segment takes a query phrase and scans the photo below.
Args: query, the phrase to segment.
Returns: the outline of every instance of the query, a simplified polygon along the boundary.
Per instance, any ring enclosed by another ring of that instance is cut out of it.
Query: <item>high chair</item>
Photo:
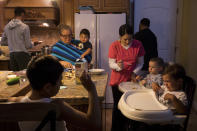
[[[183,126],[184,130],[185,131],[187,130],[187,127],[189,119],[191,112],[192,105],[195,92],[196,84],[194,80],[190,77],[186,77],[186,81],[185,79],[186,82],[184,88],[185,86],[184,90],[186,93],[188,101],[188,105],[187,116],[184,123],[184,128]]]
[[[185,80],[184,87],[183,91],[184,90],[187,96],[188,103],[187,112],[186,114],[175,115],[175,119],[174,119],[169,123],[163,124],[159,124],[152,126],[148,126],[148,124],[146,123],[142,123],[140,119],[139,121],[135,119],[135,121],[131,119],[129,122],[128,129],[131,130],[135,130],[140,127],[141,128],[143,128],[139,130],[148,130],[147,128],[149,128],[149,130],[158,130],[162,130],[162,131],[167,129],[168,130],[178,130],[178,129],[182,131],[182,130],[186,131],[191,111],[193,100],[195,92],[196,84],[194,80],[190,77],[186,77]],[[127,92],[128,95],[130,93],[128,92]],[[153,118],[151,115],[151,119]],[[123,109],[125,108],[120,108]],[[126,96],[126,92],[125,94]]]
[[[56,108],[55,104],[49,103],[41,103],[36,102],[32,103],[0,103],[0,121],[3,122],[10,122],[29,121],[41,121],[37,128],[36,127],[36,131],[41,131],[47,122],[50,122],[50,127],[51,131],[55,131],[56,129],[56,116],[58,113],[57,106]]]

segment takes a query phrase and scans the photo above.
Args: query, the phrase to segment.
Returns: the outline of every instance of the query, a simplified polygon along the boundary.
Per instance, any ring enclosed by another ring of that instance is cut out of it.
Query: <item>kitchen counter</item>
[[[0,55],[0,70],[9,70],[10,58],[6,56],[2,55]]]
[[[10,59],[9,56],[9,51],[8,46],[0,46],[0,52],[3,54],[0,54],[0,70],[9,70]]]
[[[30,90],[29,82],[27,81],[20,84],[21,83],[19,83],[12,85],[8,85],[6,84],[7,78],[6,79],[7,75],[7,74],[11,74],[11,72],[7,71],[0,71],[0,101],[2,101],[10,97],[22,96],[27,94]]]
[[[64,85],[68,88],[62,89],[60,89],[60,90],[56,96],[52,98],[62,99],[69,103],[73,105],[86,104],[88,104],[88,93],[84,87],[80,84],[76,84],[74,79],[70,78],[69,80],[67,77],[63,76],[63,85]],[[101,101],[103,101],[105,96],[105,93],[107,85],[108,75],[107,73],[104,73],[100,75],[91,75],[91,79],[92,79],[96,86],[97,93],[100,100]]]
[[[75,108],[84,112],[87,112],[88,106],[88,93],[84,87],[80,84],[76,84],[74,78],[69,78],[64,75],[63,74],[63,79],[62,81],[63,83],[67,88],[60,89],[57,95],[52,98],[56,99],[60,99],[64,100],[70,104]],[[2,72],[6,72],[4,71],[0,71],[0,76],[5,79],[1,79],[0,82],[0,101],[4,101],[8,98],[10,97],[14,97],[26,95],[29,95],[31,89],[28,81],[26,81],[22,84],[17,84],[10,86],[9,87],[6,83],[6,78],[4,77],[2,77]],[[104,99],[105,97],[105,93],[107,85],[108,77],[108,73],[102,73],[104,74],[96,75],[91,75],[91,77],[96,86],[97,93],[101,103]],[[83,128],[83,129],[71,124],[72,123],[67,122],[67,126],[68,130],[80,130],[87,131],[88,129],[87,130]],[[11,126],[12,130],[15,129],[16,125]],[[102,120],[105,121],[105,118],[102,117]],[[2,124],[5,125],[5,123]],[[5,128],[4,126],[3,129]],[[1,122],[0,124],[1,126]]]
[[[64,76],[66,75],[63,75],[63,84],[68,88],[60,89],[57,95],[52,98],[59,99],[61,99],[73,105],[88,104],[88,93],[84,87],[80,84],[76,84],[74,78],[69,78]],[[3,100],[10,97],[15,96],[19,96],[26,95],[30,94],[30,89],[29,82],[27,81],[22,84],[23,85],[17,84],[10,86],[9,87],[6,83],[6,80],[2,80],[0,83],[0,100]],[[100,75],[91,75],[91,77],[96,86],[96,88],[100,101],[103,101],[105,96],[105,93],[107,85],[108,75],[107,73],[104,73]]]

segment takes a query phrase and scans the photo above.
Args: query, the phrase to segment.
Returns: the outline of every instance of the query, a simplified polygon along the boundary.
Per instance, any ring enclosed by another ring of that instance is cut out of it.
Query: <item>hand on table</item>
[[[65,67],[63,68],[73,68],[72,64],[68,62],[64,61],[60,61],[60,62],[62,65],[63,66]]]

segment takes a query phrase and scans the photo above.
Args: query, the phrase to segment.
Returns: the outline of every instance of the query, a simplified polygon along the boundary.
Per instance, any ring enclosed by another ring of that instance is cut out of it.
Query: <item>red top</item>
[[[110,85],[112,86],[114,85],[118,85],[122,82],[125,82],[131,80],[131,75],[136,66],[137,60],[139,57],[144,56],[145,52],[143,46],[140,41],[136,40],[133,40],[131,46],[127,49],[124,48],[119,41],[116,41],[111,44],[109,50],[109,58],[114,59],[116,59],[116,62],[122,60],[124,65],[124,66],[123,70],[119,71],[114,70],[112,69],[110,81]]]

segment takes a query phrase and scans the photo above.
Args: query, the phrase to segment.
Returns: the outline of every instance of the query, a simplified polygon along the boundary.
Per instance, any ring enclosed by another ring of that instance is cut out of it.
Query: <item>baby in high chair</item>
[[[186,94],[183,90],[184,88],[184,84],[186,76],[185,70],[184,69],[181,65],[177,64],[173,64],[175,65],[169,65],[164,71],[162,76],[163,78],[163,83],[164,83],[160,88],[160,86],[156,84],[152,84],[152,87],[158,96],[159,101],[171,109],[174,109],[175,111],[175,112],[183,114],[186,113],[187,109],[188,102]]]
[[[148,71],[149,69],[149,73],[143,80],[142,79],[139,83],[147,88],[151,88],[152,90],[152,83],[158,84],[160,87],[163,83],[162,76],[162,72],[164,68],[164,62],[162,58],[156,57],[157,58],[152,58],[149,62],[149,66]]]

